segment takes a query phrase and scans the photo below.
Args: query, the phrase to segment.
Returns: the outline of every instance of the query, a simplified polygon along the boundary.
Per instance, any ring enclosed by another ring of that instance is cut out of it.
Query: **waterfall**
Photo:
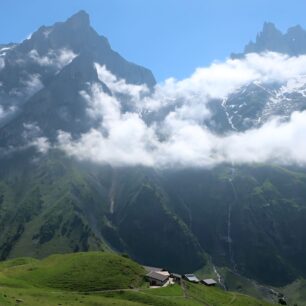
[[[224,290],[227,290],[226,287],[223,282],[222,277],[219,273],[215,265],[213,265],[213,269],[215,274],[216,274],[218,282]]]

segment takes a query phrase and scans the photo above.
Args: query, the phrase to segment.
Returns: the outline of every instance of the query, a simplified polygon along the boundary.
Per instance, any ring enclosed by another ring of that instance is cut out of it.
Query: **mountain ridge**
[[[234,53],[230,56],[233,58],[243,58],[246,54],[255,52],[256,53],[260,53],[269,51],[282,53],[287,54],[290,56],[296,56],[306,54],[306,31],[299,25],[288,28],[287,32],[283,33],[279,30],[277,28],[274,23],[270,22],[264,22],[263,28],[261,32],[257,34],[255,42],[251,41],[245,47],[243,53]]]

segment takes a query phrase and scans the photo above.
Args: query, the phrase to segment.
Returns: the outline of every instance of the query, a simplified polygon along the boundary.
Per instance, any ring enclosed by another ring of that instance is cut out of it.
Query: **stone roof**
[[[195,282],[199,282],[199,279],[193,274],[185,274],[184,276],[188,281]]]
[[[160,274],[160,273],[153,271],[152,271],[147,274],[145,275],[149,278],[157,280],[163,282],[167,280],[168,278],[169,280],[169,275]]]
[[[214,285],[218,283],[214,280],[212,279],[203,279],[202,282],[206,285]]]
[[[157,267],[143,266],[146,271],[149,272],[153,272],[151,271],[157,272],[164,271],[164,269],[162,268]]]

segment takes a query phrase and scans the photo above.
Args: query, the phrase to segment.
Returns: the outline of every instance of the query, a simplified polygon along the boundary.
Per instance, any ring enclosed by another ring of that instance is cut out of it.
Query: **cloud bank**
[[[7,117],[11,115],[15,112],[17,108],[14,106],[9,106],[9,107],[5,109],[4,107],[0,105],[0,124],[1,124],[3,120],[7,118]]]
[[[4,58],[0,57],[0,70],[1,70],[5,67],[5,63]]]
[[[100,121],[99,127],[95,128],[75,139],[68,133],[60,130],[58,138],[58,146],[68,154],[82,160],[88,160],[100,163],[109,163],[115,166],[126,166],[141,165],[153,167],[212,167],[222,163],[240,164],[259,163],[273,163],[306,165],[306,112],[294,112],[286,122],[281,118],[272,118],[259,128],[240,132],[230,132],[225,135],[219,135],[211,131],[203,122],[210,119],[211,114],[207,103],[215,99],[224,99],[230,94],[250,83],[264,84],[268,83],[291,84],[293,79],[306,74],[306,56],[292,57],[275,53],[265,54],[248,54],[245,59],[229,59],[222,63],[214,63],[209,67],[197,69],[189,78],[182,80],[169,79],[157,85],[153,93],[149,95],[146,86],[128,84],[125,80],[119,80],[103,67],[95,65],[100,80],[110,89],[111,95],[105,92],[100,84],[92,84],[89,92],[80,92],[86,104],[88,117]],[[120,95],[129,96],[133,106],[127,111],[123,110]],[[147,120],[148,113],[155,120]]]
[[[41,66],[52,66],[59,70],[61,69],[68,64],[77,56],[72,50],[64,48],[58,51],[50,50],[46,55],[40,56],[37,50],[35,49],[34,49],[29,52],[29,56],[33,61]]]

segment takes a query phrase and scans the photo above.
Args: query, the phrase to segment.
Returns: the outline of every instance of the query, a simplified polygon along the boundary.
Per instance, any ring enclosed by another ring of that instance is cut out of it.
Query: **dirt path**
[[[190,298],[195,301],[205,306],[211,306],[208,304],[204,301],[198,298],[193,296],[189,297],[188,291],[186,287],[186,284],[184,280],[182,280],[181,283],[181,287],[183,291],[183,296],[185,299],[189,299]]]
[[[188,295],[185,282],[182,280],[181,281],[181,287],[183,291],[183,297],[187,299],[188,297]]]
[[[229,302],[230,305],[234,303],[236,300],[236,295],[234,292],[232,295],[232,298]]]
[[[134,289],[110,289],[94,291],[85,292],[79,291],[48,291],[48,293],[56,294],[60,294],[64,292],[68,292],[70,294],[84,295],[91,294],[103,293],[112,292],[132,291],[137,292],[141,292],[141,289],[136,288]]]

